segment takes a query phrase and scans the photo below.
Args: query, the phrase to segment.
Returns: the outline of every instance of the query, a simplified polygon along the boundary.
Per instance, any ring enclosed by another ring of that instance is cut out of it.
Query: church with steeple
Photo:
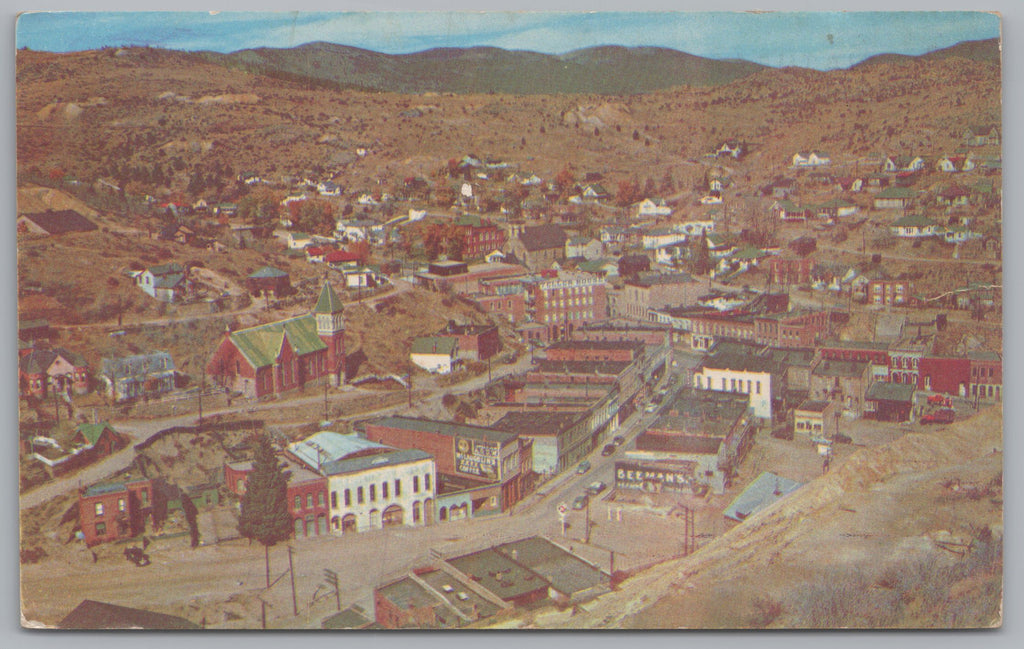
[[[343,383],[345,375],[345,329],[342,303],[329,283],[325,281],[312,313],[258,326],[227,332],[207,365],[206,372],[216,383],[243,396],[256,398],[296,390],[306,386],[320,386],[327,382],[333,387]]]

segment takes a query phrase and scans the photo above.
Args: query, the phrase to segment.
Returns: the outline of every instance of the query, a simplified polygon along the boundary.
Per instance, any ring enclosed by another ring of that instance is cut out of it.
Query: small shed
[[[874,382],[868,388],[865,399],[865,417],[881,421],[900,422],[909,421],[913,403],[913,396],[917,388],[914,384],[881,382]]]
[[[269,295],[276,297],[286,295],[291,292],[290,278],[288,272],[269,266],[265,266],[250,274],[246,279],[247,290],[254,296]]]

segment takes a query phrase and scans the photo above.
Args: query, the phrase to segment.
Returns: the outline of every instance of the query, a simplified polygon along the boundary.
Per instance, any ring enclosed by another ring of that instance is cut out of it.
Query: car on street
[[[615,436],[612,440],[612,445],[613,443],[616,447],[620,446],[625,443],[625,438],[622,436]]]
[[[577,474],[582,475],[589,471],[591,467],[590,461],[583,461],[578,465],[577,470]]]
[[[603,448],[601,452],[601,456],[609,456],[615,453],[616,449],[615,444],[606,444]]]
[[[653,413],[658,410],[659,405],[656,403],[649,403],[645,408],[645,413]]]
[[[599,494],[605,490],[607,486],[603,481],[595,481],[586,487],[585,492],[591,496],[595,496]]]
[[[921,424],[943,423],[941,424],[953,423],[955,420],[955,413],[954,409],[944,408],[925,415],[921,419]]]
[[[580,510],[584,509],[587,505],[589,501],[589,497],[585,494],[577,497],[573,500],[572,505],[572,510]]]

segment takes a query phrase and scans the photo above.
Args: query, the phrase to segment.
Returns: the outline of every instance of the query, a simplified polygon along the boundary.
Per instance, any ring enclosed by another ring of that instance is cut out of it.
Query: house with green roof
[[[873,205],[874,209],[904,209],[911,205],[918,195],[918,191],[904,187],[889,187],[877,193],[873,200]]]
[[[234,331],[228,331],[207,365],[207,374],[222,386],[248,397],[260,397],[301,388],[306,385],[322,385],[326,380],[335,387],[343,381],[345,360],[345,329],[342,303],[329,283],[325,282],[312,313],[287,319]]]
[[[269,266],[264,266],[250,274],[246,279],[246,286],[251,295],[256,296],[267,295],[282,296],[291,292],[290,278],[288,272]]]
[[[413,339],[410,354],[410,359],[413,363],[429,372],[439,374],[449,374],[454,369],[458,352],[458,340],[453,337],[444,337],[432,336]]]
[[[937,232],[938,225],[930,219],[921,214],[912,214],[900,218],[890,226],[890,230],[894,236],[905,238],[915,238],[935,236]]]

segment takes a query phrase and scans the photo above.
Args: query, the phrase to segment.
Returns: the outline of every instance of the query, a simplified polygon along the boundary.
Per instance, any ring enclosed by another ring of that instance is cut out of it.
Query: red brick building
[[[142,533],[145,527],[145,518],[152,512],[153,485],[149,479],[140,479],[97,484],[89,487],[81,493],[79,501],[79,525],[87,546],[134,537]]]
[[[821,339],[827,336],[830,328],[830,314],[826,311],[793,311],[759,316],[754,319],[754,339],[757,343],[779,347],[812,347]]]
[[[482,361],[489,359],[501,350],[501,343],[497,327],[493,325],[488,326],[460,325],[450,322],[447,326],[435,335],[440,337],[456,339],[457,343],[457,357],[465,360]]]
[[[500,250],[504,245],[507,239],[504,231],[493,223],[477,216],[465,216],[455,221],[455,225],[463,236],[463,248],[462,255],[464,259],[468,259],[482,257],[495,250]]]
[[[855,341],[829,341],[818,348],[818,352],[823,359],[853,361],[867,361],[877,365],[889,366],[889,352],[887,343],[879,343]]]
[[[504,315],[513,324],[523,322],[526,312],[526,299],[524,292],[504,294],[492,294],[480,293],[469,296],[487,313]]]
[[[784,286],[791,285],[809,285],[811,281],[811,270],[813,266],[813,260],[809,257],[792,257],[772,256],[767,259],[767,269],[773,283]]]
[[[294,458],[286,454],[285,458],[287,465],[286,471],[289,475],[286,495],[289,511],[293,519],[295,539],[329,534],[329,526],[330,510],[328,498],[328,482],[326,477],[308,469]],[[226,463],[224,467],[225,484],[229,490],[241,497],[245,492],[248,475],[252,469],[252,461]]]
[[[969,396],[973,398],[977,397],[979,401],[1001,401],[1002,375],[1002,365],[1000,355],[993,352],[976,352],[967,355],[970,362],[970,373]]]
[[[207,365],[206,371],[218,384],[249,397],[260,397],[296,389],[308,384],[317,385],[328,379],[334,386],[343,382],[345,357],[345,329],[341,302],[329,283],[324,283],[313,313],[306,315],[227,333]]]
[[[919,381],[918,388],[924,390],[956,396],[968,397],[971,380],[971,361],[967,358],[924,357],[920,360],[918,370]]]
[[[601,279],[582,272],[560,272],[556,274],[546,272],[538,279],[531,281],[528,285],[531,304],[527,307],[534,321],[549,327],[549,339],[556,340],[572,337],[572,333],[582,325],[607,319],[608,315],[608,302],[605,282]]]
[[[546,357],[548,361],[610,361],[631,362],[643,354],[644,344],[638,341],[575,340],[570,341],[558,341],[548,347]]]
[[[532,491],[532,458],[528,443],[517,435],[485,427],[407,417],[385,417],[365,423],[365,439],[397,448],[421,450],[433,456],[439,483],[445,483],[445,476],[450,476],[460,484],[482,486],[488,484],[500,484],[500,511],[505,511]]]

